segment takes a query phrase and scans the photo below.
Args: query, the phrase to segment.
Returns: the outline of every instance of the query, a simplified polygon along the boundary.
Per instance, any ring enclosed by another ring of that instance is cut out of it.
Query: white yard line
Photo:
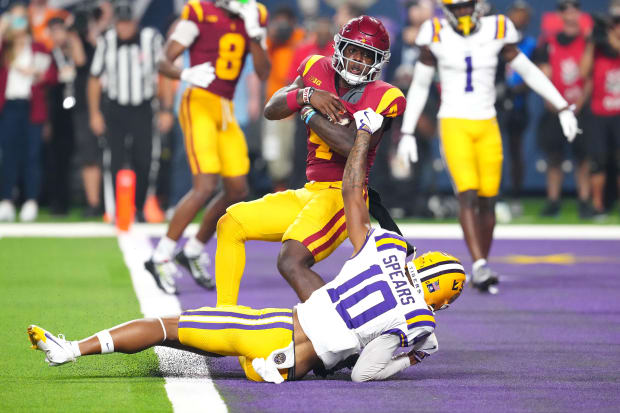
[[[498,225],[495,230],[495,239],[544,239],[613,240],[620,240],[620,225]],[[23,223],[2,223],[0,227],[0,238],[5,237],[113,237],[117,235],[115,228],[109,224],[99,223],[39,223],[35,224]],[[414,239],[462,239],[462,230],[458,224],[398,224],[406,237]],[[135,224],[132,229],[132,233],[144,236],[160,236],[166,233],[167,224]],[[198,224],[191,224],[185,232],[185,237],[197,233]]]
[[[165,389],[175,412],[194,412],[199,409],[205,409],[210,412],[221,413],[227,412],[227,407],[215,387],[204,358],[198,355],[165,347],[156,347],[155,351],[159,359],[160,368],[165,380]],[[144,269],[143,264],[151,256],[152,248],[147,235],[139,231],[132,231],[128,233],[120,233],[118,237],[119,245],[124,257],[125,262],[130,272],[133,285],[141,310],[145,317],[152,317],[176,314],[181,312],[180,304],[176,296],[166,294],[157,287],[150,274]]]

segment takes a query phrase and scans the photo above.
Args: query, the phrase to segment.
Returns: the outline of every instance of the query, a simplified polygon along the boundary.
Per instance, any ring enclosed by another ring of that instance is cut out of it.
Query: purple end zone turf
[[[448,310],[436,313],[439,352],[388,381],[358,384],[350,382],[348,374],[342,373],[327,380],[320,380],[311,375],[301,381],[276,385],[246,381],[235,357],[209,360],[216,385],[231,411],[350,411],[354,412],[409,411],[565,412],[579,410],[618,412],[620,404],[620,241],[565,241],[499,240],[494,243],[490,265],[502,275],[499,295],[483,295],[466,286],[464,293]],[[279,274],[275,266],[279,243],[248,242],[246,271],[241,287],[239,304],[255,307],[292,307],[297,301],[296,296]],[[180,301],[185,309],[215,304],[215,293],[202,290],[186,273],[179,281]],[[471,265],[464,243],[459,240],[418,240],[414,241],[421,253],[430,250],[443,250],[460,258],[468,271]],[[326,280],[332,280],[353,249],[346,243],[330,257],[314,267]],[[213,259],[215,249],[215,241],[207,245]]]

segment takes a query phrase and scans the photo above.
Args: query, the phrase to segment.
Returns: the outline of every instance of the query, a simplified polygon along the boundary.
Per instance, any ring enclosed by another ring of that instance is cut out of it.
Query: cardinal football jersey
[[[327,91],[339,96],[347,112],[344,116],[353,122],[353,113],[369,107],[386,117],[395,117],[401,115],[406,109],[406,100],[400,89],[380,80],[360,85],[351,89],[341,90],[336,89],[337,76],[339,76],[333,68],[331,62],[332,56],[311,55],[302,62],[298,69],[298,74],[302,79],[305,86]],[[306,168],[307,181],[328,182],[342,180],[346,158],[332,151],[329,147],[311,128],[307,128],[308,136],[308,152]],[[367,171],[369,171],[374,161],[378,145],[369,150]]]
[[[328,369],[349,356],[360,352],[362,348],[375,338],[383,334],[394,334],[400,338],[402,347],[410,346],[431,334],[435,327],[435,320],[425,301],[419,280],[415,276],[411,277],[415,285],[411,285],[405,273],[406,255],[406,242],[399,234],[378,228],[370,230],[364,245],[360,251],[346,262],[335,279],[313,293],[307,301],[297,306],[297,313],[302,328],[311,341],[316,352]]]
[[[234,94],[235,88],[244,64],[246,55],[249,51],[249,38],[246,32],[243,20],[239,17],[231,15],[226,11],[217,7],[211,2],[205,1],[191,0],[182,8],[181,20],[188,20],[196,24],[198,28],[198,35],[189,48],[190,66],[195,66],[210,61],[215,69],[216,79],[208,85],[207,90],[215,94],[231,100]],[[259,22],[261,26],[265,26],[267,22],[267,11],[263,4],[257,3],[259,11]]]
[[[495,90],[495,79],[499,53],[505,45],[518,43],[519,35],[513,23],[504,15],[494,15],[481,18],[478,29],[469,36],[463,36],[454,30],[446,19],[434,18],[423,23],[416,41],[417,46],[428,46],[436,59],[441,83],[441,106],[438,114],[438,118],[462,118],[476,120],[495,118],[496,112],[494,106],[496,97]]]

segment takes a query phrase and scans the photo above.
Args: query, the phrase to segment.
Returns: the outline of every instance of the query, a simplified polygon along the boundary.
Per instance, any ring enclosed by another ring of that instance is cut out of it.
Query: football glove
[[[255,0],[249,0],[245,3],[240,5],[239,10],[239,14],[243,20],[245,26],[246,32],[250,38],[256,40],[260,42],[265,38],[266,34],[266,29],[260,26],[259,18],[259,14],[258,7]]]
[[[415,163],[418,161],[418,157],[417,144],[415,136],[408,134],[402,134],[402,135],[397,148],[397,156],[402,163]]]
[[[215,70],[210,61],[205,63],[188,68],[184,69],[181,73],[180,79],[193,85],[204,88],[207,88],[216,77],[215,74]]]
[[[379,128],[380,129],[383,123],[383,116],[377,113],[370,108],[366,108],[366,109],[358,111],[354,114],[356,125],[358,130],[363,129],[367,131],[372,134],[376,132]]]
[[[563,133],[569,142],[571,142],[575,139],[576,135],[582,133],[581,129],[579,129],[577,119],[574,113],[575,105],[570,105],[569,107],[559,112],[558,114]]]

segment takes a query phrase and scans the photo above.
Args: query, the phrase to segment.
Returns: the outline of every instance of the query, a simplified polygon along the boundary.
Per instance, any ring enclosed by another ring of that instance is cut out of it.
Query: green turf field
[[[567,199],[563,201],[561,211],[558,217],[550,218],[539,217],[539,213],[543,209],[545,202],[544,198],[526,198],[522,200],[523,213],[520,217],[516,217],[510,224],[599,224],[603,225],[610,224],[620,224],[620,215],[617,207],[609,213],[606,218],[598,220],[582,220],[578,217],[577,208],[577,202],[573,199]],[[37,222],[75,222],[84,221],[81,215],[81,209],[75,208],[71,210],[67,216],[59,217],[51,215],[46,208],[41,209]],[[414,223],[458,223],[457,219],[434,219],[406,218],[401,222]],[[192,222],[199,223],[202,218],[202,211]],[[96,222],[101,222],[101,219],[89,219],[85,221]]]
[[[150,350],[131,356],[116,354],[99,357],[80,357],[79,363],[50,368],[44,362],[44,353],[29,349],[26,327],[33,322],[55,333],[64,333],[68,339],[78,339],[141,315],[128,272],[115,238],[97,239],[58,239],[0,238],[0,300],[2,307],[0,318],[0,411],[6,412],[25,411],[106,411],[172,411],[164,387],[164,381],[158,372],[157,356]]]

